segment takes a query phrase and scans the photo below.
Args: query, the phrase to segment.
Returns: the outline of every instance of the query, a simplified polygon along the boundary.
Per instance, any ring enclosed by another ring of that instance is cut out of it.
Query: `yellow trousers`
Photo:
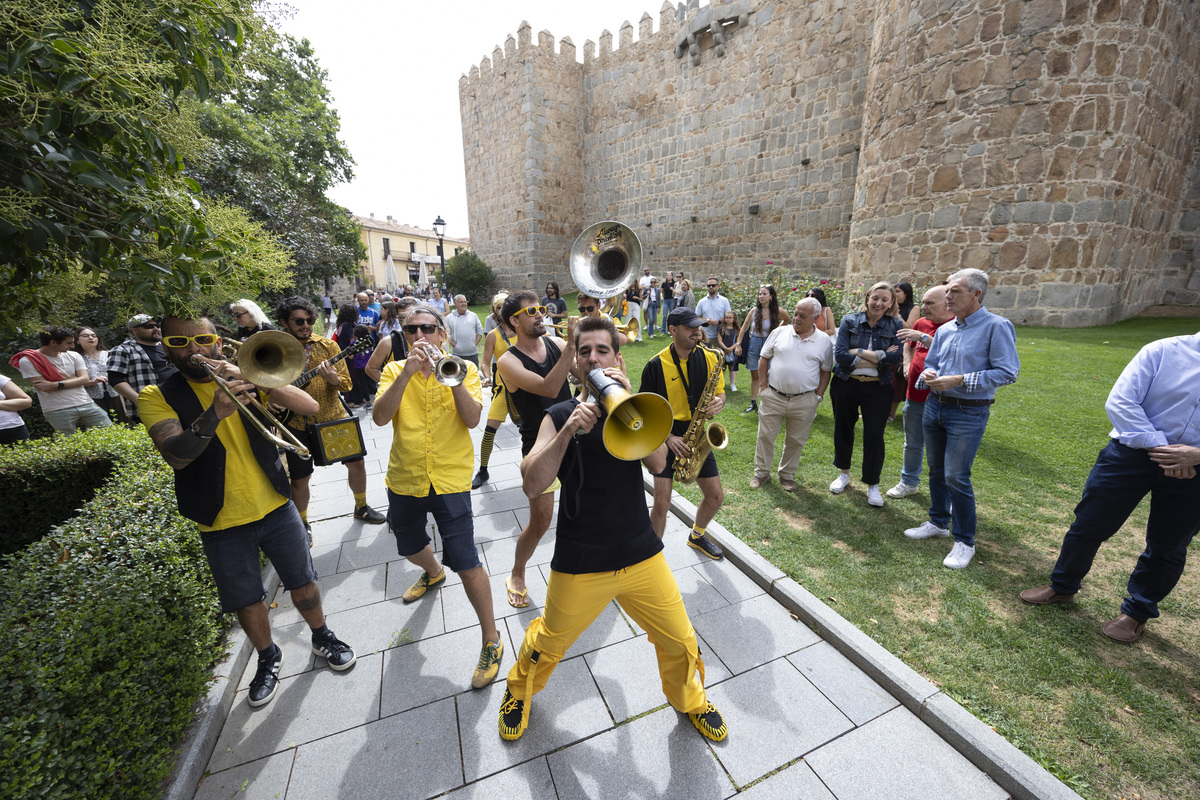
[[[507,685],[514,698],[525,701],[544,688],[556,666],[570,647],[614,598],[645,632],[656,650],[663,691],[671,705],[680,712],[701,712],[706,706],[703,661],[676,581],[663,554],[659,554],[618,572],[590,573],[577,575],[551,571],[543,615],[529,623],[517,659],[508,676]]]

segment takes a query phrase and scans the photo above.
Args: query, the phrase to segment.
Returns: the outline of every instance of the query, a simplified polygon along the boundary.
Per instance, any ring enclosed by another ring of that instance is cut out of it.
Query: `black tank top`
[[[535,442],[546,409],[555,404],[570,399],[570,394],[565,379],[557,394],[553,397],[547,397],[519,389],[509,389],[510,397],[521,417],[520,430],[522,441],[522,456],[527,455]],[[553,369],[562,354],[556,343],[545,338],[546,358],[541,362],[537,362],[514,346],[507,351],[515,355],[529,371],[541,377],[548,375]]]

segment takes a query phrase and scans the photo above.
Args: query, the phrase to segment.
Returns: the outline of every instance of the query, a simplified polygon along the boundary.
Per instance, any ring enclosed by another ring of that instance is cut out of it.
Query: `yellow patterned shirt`
[[[324,422],[343,418],[347,415],[338,396],[339,392],[351,391],[352,383],[348,367],[349,357],[334,365],[340,379],[337,387],[332,386],[318,373],[303,389],[320,404],[320,409],[315,418],[307,418],[297,415],[288,421],[288,427],[297,430],[303,430],[309,422]],[[341,350],[337,343],[328,338],[313,336],[308,343],[304,343],[307,357],[304,372],[315,369],[321,362],[340,354]]]

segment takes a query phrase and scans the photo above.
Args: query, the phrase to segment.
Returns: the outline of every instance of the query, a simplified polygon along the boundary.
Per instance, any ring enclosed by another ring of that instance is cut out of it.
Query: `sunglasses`
[[[594,305],[579,305],[578,310],[585,313],[591,313],[598,307]]]
[[[160,325],[157,323],[150,322],[152,323],[146,323],[139,326],[138,327],[145,330],[159,329]]]
[[[707,283],[707,288],[718,288],[718,284],[712,283],[708,284]]]
[[[174,348],[182,348],[187,347],[189,343],[194,342],[200,346],[210,346],[216,343],[220,337],[216,334],[206,333],[193,336],[183,336],[175,335],[164,337],[163,341],[166,346]]]
[[[291,318],[290,322],[294,325],[300,326],[304,325],[311,326],[314,324],[315,318],[311,317],[301,317],[297,318]]]
[[[526,313],[531,317],[538,315],[545,315],[547,311],[547,307],[542,305],[534,305],[525,307],[516,312],[516,316],[522,313]]]
[[[402,327],[404,332],[410,335],[414,335],[419,331],[427,335],[432,334],[439,330],[438,325],[433,323],[427,323],[423,324],[407,324]]]

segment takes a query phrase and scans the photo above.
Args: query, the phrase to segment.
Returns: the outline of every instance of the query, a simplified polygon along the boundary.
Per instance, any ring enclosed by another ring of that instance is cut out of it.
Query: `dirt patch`
[[[933,585],[928,593],[920,595],[894,595],[893,610],[897,620],[910,623],[916,622],[934,625],[940,620],[942,585]]]
[[[813,519],[804,515],[793,511],[780,509],[780,515],[785,523],[791,528],[802,531],[812,532],[816,532],[815,522]]]

